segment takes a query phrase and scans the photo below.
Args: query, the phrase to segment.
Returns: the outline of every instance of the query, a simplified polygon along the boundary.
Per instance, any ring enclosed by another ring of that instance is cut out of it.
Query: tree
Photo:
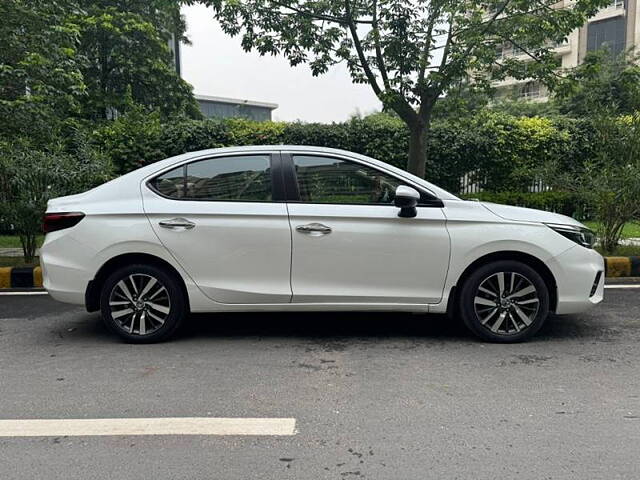
[[[213,8],[214,15],[228,35],[242,35],[242,44],[245,50],[255,49],[261,54],[284,55],[292,66],[308,63],[314,75],[324,74],[334,63],[345,62],[355,83],[368,83],[386,110],[394,110],[408,127],[410,134],[407,166],[409,171],[420,176],[424,176],[426,155],[426,139],[434,107],[441,96],[467,76],[476,87],[486,87],[490,81],[512,76],[519,79],[534,78],[553,84],[558,63],[553,53],[553,43],[562,41],[571,31],[580,26],[601,7],[607,4],[609,0],[575,0],[570,8],[557,8],[557,0],[286,0],[199,0]],[[504,46],[517,49],[525,56],[496,57],[496,51]]]
[[[594,111],[601,109],[603,105],[607,105],[611,113],[618,114],[632,114],[640,109],[640,68],[638,64],[639,56],[630,52],[624,52],[614,56],[606,49],[597,51],[588,53],[582,64],[574,68],[557,90],[554,100],[561,112],[577,116],[592,115]]]
[[[0,138],[13,139],[17,137],[30,137],[32,143],[42,144],[51,140],[55,124],[75,110],[79,96],[84,93],[84,83],[77,63],[78,31],[76,25],[70,22],[67,14],[73,7],[72,2],[64,0],[43,1],[39,0],[3,0],[0,4],[0,36],[2,43],[0,50]]]
[[[80,54],[83,60],[81,70],[87,86],[87,94],[82,101],[82,113],[84,117],[95,120],[113,117],[115,112],[123,113],[134,104],[146,106],[150,110],[157,110],[165,117],[183,114],[194,117],[200,116],[198,107],[193,97],[192,88],[176,71],[169,43],[174,38],[186,42],[184,22],[180,14],[179,3],[167,0],[79,0],[80,10],[72,17],[80,32]]]
[[[599,225],[597,232],[600,244],[604,252],[612,254],[619,243],[623,227],[628,222],[640,219],[640,142],[640,113],[624,116],[615,116],[605,109],[600,109],[590,119],[593,130],[593,143],[589,157],[585,161],[569,166],[557,163],[551,165],[547,173],[547,182],[555,188],[576,193],[592,207],[594,216]]]
[[[49,146],[45,149],[36,149],[30,141],[0,141],[0,224],[8,226],[19,236],[23,249],[25,262],[32,263],[35,255],[37,235],[41,234],[41,222],[49,199],[60,196],[78,193],[110,179],[112,175],[112,170],[108,160],[91,147],[87,138],[86,132],[71,125],[66,125],[65,142]]]

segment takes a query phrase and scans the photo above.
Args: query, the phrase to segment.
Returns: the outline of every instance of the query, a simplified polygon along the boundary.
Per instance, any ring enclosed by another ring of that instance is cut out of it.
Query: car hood
[[[484,202],[480,202],[484,207],[496,215],[507,220],[533,222],[548,223],[579,226],[584,227],[581,223],[571,217],[560,214],[534,209]]]

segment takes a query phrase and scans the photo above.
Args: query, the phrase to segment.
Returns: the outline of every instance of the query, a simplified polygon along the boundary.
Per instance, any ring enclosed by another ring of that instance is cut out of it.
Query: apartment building
[[[589,51],[597,50],[606,46],[613,53],[619,53],[624,50],[634,47],[640,51],[640,0],[612,0],[610,4],[593,17],[582,27],[572,32],[564,42],[554,45],[554,50],[558,58],[558,62],[562,69],[572,68],[580,64]],[[546,101],[548,97],[548,92],[545,86],[536,81],[526,81],[509,78],[494,84],[499,96],[514,97],[532,101]],[[495,52],[498,58],[526,55],[511,45],[503,45]],[[561,6],[570,6],[573,2],[569,0],[564,0]]]

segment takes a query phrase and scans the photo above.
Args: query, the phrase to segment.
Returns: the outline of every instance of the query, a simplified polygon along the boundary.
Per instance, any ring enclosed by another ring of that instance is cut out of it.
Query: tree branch
[[[276,5],[293,11],[299,14],[313,19],[330,21],[342,25],[346,25],[348,22],[346,18],[337,17],[329,15],[315,13],[310,11],[295,7],[291,5],[281,2],[277,0],[271,0],[272,3]],[[365,24],[373,24],[372,20],[354,20],[354,23]]]
[[[490,20],[484,24],[484,28],[479,33],[477,37],[481,40],[484,39],[487,33],[498,17],[502,14],[509,4],[511,0],[506,0],[498,10],[494,14]],[[440,74],[442,72],[442,77],[438,88],[441,93],[442,89],[442,85],[446,83],[442,80],[444,79],[448,80],[448,71],[452,68],[452,64],[447,65],[441,62]],[[470,42],[467,47],[459,58],[466,59],[474,48],[478,45],[478,41],[474,42]],[[450,24],[453,25],[453,12],[451,16]],[[442,60],[445,60],[444,55]]]
[[[350,0],[345,0],[345,11],[348,25],[358,57],[359,58],[366,76],[374,92],[384,104],[386,100],[404,121],[409,125],[415,125],[417,118],[417,113],[411,106],[404,97],[392,91],[383,92],[380,87],[372,70],[368,62],[354,22],[352,16]],[[383,98],[383,93],[388,93],[394,96],[390,100]]]
[[[431,38],[433,30],[434,25],[439,15],[439,9],[435,9],[429,17],[428,21],[428,25],[425,37],[425,43],[419,63],[419,68],[417,84],[421,84],[424,80],[426,72],[429,62],[429,56],[432,50],[432,45]]]
[[[372,88],[379,98],[382,92],[382,91],[378,84],[376,78],[369,65],[360,40],[357,31],[355,23],[353,21],[351,13],[350,0],[345,0],[345,10],[347,23],[352,37],[357,54],[363,69]]]
[[[390,90],[390,83],[387,74],[386,67],[384,61],[380,44],[380,37],[378,25],[377,10],[377,0],[373,0],[373,6],[372,17],[373,21],[372,26],[373,29],[372,32],[374,40],[375,50],[378,68],[383,81],[384,86],[386,90]]]

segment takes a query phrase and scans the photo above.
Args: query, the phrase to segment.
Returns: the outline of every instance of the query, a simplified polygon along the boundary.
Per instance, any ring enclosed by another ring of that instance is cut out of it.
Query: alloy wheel
[[[109,309],[115,324],[126,333],[142,336],[152,334],[162,327],[171,311],[171,303],[167,289],[159,279],[147,274],[131,274],[116,283],[109,296]]]
[[[538,312],[540,304],[539,294],[531,281],[521,274],[514,272],[498,272],[491,275],[481,282],[476,292],[474,300],[474,309],[480,324],[495,334],[504,335],[511,335],[519,333],[528,328],[534,321]]]

